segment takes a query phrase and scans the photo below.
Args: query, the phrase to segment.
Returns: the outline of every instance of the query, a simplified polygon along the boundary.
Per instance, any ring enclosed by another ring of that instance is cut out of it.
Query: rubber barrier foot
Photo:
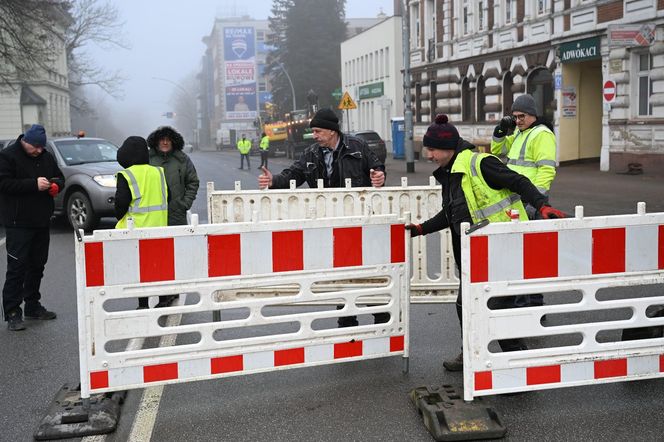
[[[80,386],[74,386],[65,383],[62,388],[57,392],[54,399],[50,405],[47,413],[41,421],[34,435],[34,440],[48,440],[89,436],[109,433],[115,431],[120,417],[121,407],[126,391],[93,395],[87,400],[80,399]]]
[[[497,439],[505,436],[506,430],[495,410],[482,404],[480,398],[472,402],[464,402],[462,388],[442,384],[441,387],[419,387],[412,390],[409,394],[410,399],[421,415],[425,426],[436,441],[455,441]]]

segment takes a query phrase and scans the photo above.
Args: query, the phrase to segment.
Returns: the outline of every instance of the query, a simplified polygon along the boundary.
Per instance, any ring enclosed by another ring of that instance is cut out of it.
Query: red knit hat
[[[457,148],[460,138],[459,134],[455,126],[448,122],[448,116],[443,114],[438,114],[433,124],[429,126],[426,133],[423,138],[423,145],[428,148],[443,149],[451,149],[453,150]]]

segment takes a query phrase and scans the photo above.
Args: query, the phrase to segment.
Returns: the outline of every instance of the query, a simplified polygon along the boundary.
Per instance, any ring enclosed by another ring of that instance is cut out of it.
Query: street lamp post
[[[197,101],[191,94],[191,93],[178,83],[168,79],[160,77],[154,77],[153,75],[152,79],[166,82],[174,86],[190,100],[195,103],[195,107],[197,107]],[[196,135],[198,131],[198,121],[195,115],[192,119],[191,114],[189,118],[194,123],[193,132],[194,141],[197,145],[198,141]]]
[[[293,105],[293,110],[297,109],[296,102],[296,97],[295,92],[291,78],[288,73],[287,71],[281,62],[277,62],[279,67],[280,67],[286,76],[291,88]]]

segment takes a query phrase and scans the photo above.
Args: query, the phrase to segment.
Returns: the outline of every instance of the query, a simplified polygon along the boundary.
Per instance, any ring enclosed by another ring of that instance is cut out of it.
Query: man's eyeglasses
[[[513,114],[514,119],[517,120],[523,121],[525,119],[526,115],[527,114]]]

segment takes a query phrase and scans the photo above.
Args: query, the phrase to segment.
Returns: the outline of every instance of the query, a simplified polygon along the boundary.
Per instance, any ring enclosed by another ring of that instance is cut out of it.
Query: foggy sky
[[[273,0],[114,0],[125,23],[123,39],[132,46],[130,50],[89,47],[88,51],[100,66],[111,70],[120,69],[127,80],[123,85],[124,99],[116,100],[98,92],[94,93],[93,104],[103,105],[111,111],[114,124],[127,135],[146,135],[160,125],[174,123],[161,115],[165,112],[172,111],[171,98],[174,88],[172,84],[151,77],[159,77],[178,82],[193,71],[198,71],[201,58],[206,48],[200,39],[211,32],[215,16],[248,15],[255,19],[268,19]],[[393,0],[346,0],[346,18],[376,17],[381,8],[389,17],[393,12]]]

